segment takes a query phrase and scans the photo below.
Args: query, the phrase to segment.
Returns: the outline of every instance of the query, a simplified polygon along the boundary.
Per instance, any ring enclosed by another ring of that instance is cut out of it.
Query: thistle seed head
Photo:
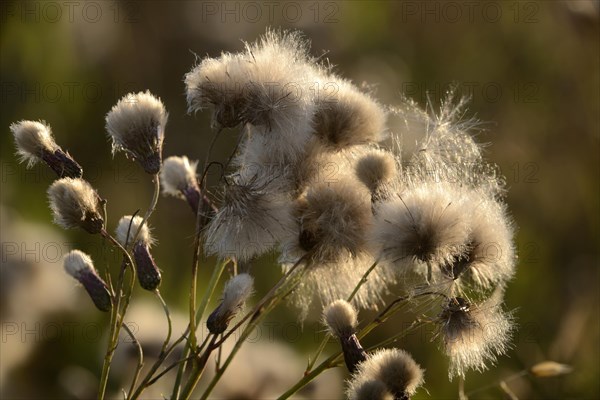
[[[129,93],[121,99],[117,103],[106,116],[106,129],[112,141],[113,153],[117,151],[123,151],[141,164],[145,172],[152,174],[157,174],[161,168],[162,158],[162,150],[165,128],[167,121],[168,115],[162,102],[148,91],[136,93]]]
[[[51,209],[54,216],[54,222],[65,229],[76,228],[81,228],[91,234],[100,233],[104,226],[103,216],[102,218],[100,200],[97,194],[90,184],[83,179],[75,178],[65,178],[55,181],[48,190],[48,195]]]

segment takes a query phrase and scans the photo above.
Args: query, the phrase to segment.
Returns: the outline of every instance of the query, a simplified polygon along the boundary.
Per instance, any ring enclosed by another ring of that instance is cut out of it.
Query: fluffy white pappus
[[[162,160],[162,148],[164,137],[164,132],[168,117],[168,113],[160,99],[147,92],[130,93],[121,98],[106,116],[106,129],[112,140],[113,152],[123,151],[139,162],[147,173],[154,174],[159,172]]]
[[[375,261],[370,255],[365,253],[355,256],[346,251],[340,253],[336,262],[312,262],[308,264],[308,269],[305,273],[301,282],[297,288],[289,297],[289,302],[299,310],[299,320],[304,321],[310,313],[321,314],[324,307],[339,299],[348,298],[369,268]],[[386,268],[375,268],[369,275],[367,280],[356,294],[351,303],[357,309],[377,309],[382,302],[382,298],[389,293],[389,288],[395,281],[395,277],[390,274]],[[284,272],[288,271],[291,266],[298,260],[299,255],[284,250],[280,258]]]
[[[316,107],[315,99],[316,95],[314,86],[321,69],[308,55],[308,42],[297,32],[284,32],[268,31],[255,44],[247,44],[245,57],[248,63],[250,82],[247,92],[247,104],[243,114],[243,120],[257,127],[256,133],[267,138],[265,151],[283,154],[292,158],[299,158],[305,145],[312,138],[313,129],[312,122]]]
[[[423,273],[429,268],[429,272],[434,272],[460,258],[465,252],[469,237],[468,200],[458,188],[449,185],[439,184],[425,184],[402,192],[379,204],[375,211],[375,221],[369,237],[374,250],[385,264],[400,274],[411,273]]]
[[[353,145],[379,142],[386,137],[386,112],[383,107],[367,94],[362,92],[350,82],[333,75],[329,75],[318,82],[319,86],[319,93],[314,120],[315,134],[328,146],[337,150]]]
[[[55,181],[48,189],[48,196],[51,209],[53,213],[55,223],[66,229],[75,228],[79,227],[92,234],[100,232],[104,225],[99,197],[93,188],[87,181],[77,178],[64,178]]]
[[[389,391],[384,383],[380,381],[372,380],[370,381],[365,381],[361,383],[354,386],[347,394],[349,400],[394,400],[393,394]]]
[[[79,250],[72,250],[63,257],[63,262],[64,268],[67,273],[74,278],[78,280],[82,273],[86,272],[95,271],[94,265],[92,260],[90,256]]]
[[[467,99],[463,98],[456,100],[454,92],[450,91],[442,102],[439,112],[431,114],[422,110],[414,103],[408,102],[401,112],[407,118],[418,120],[421,129],[416,149],[405,172],[407,180],[413,182],[453,182],[477,189],[482,189],[495,196],[503,192],[505,183],[496,166],[485,162],[482,157],[484,145],[478,143],[474,140],[474,136],[481,128],[481,123],[475,119],[464,118]]]
[[[43,121],[35,121],[23,120],[10,125],[10,130],[12,131],[17,149],[17,153],[20,157],[21,162],[27,162],[27,167],[33,166],[40,158],[43,152],[53,152],[59,148],[52,135],[50,126]]]
[[[512,221],[506,212],[506,208],[504,204],[479,192],[473,192],[470,197],[472,206],[468,206],[470,230],[468,246],[464,255],[458,260],[446,266],[446,270],[442,272],[455,281],[458,293],[462,293],[464,289],[470,288],[477,289],[490,289],[497,286],[502,286],[513,277],[515,271],[516,255],[513,241],[514,231]]]
[[[292,229],[293,223],[290,211],[290,200],[286,195],[274,193],[265,185],[254,181],[244,182],[237,179],[225,186],[224,201],[216,215],[210,222],[205,235],[206,241],[205,248],[208,254],[218,254],[221,258],[234,257],[239,261],[244,261],[268,251],[278,244]]]
[[[353,256],[367,252],[366,234],[372,222],[372,216],[368,192],[355,180],[341,179],[332,183],[318,182],[308,188],[308,190],[295,201],[294,212],[298,226],[295,237],[290,237],[284,247],[291,248],[295,247],[308,254],[315,263],[334,263],[345,258],[348,253]]]
[[[151,231],[147,221],[141,226],[143,219],[141,216],[135,216],[132,220],[132,215],[125,215],[119,221],[116,230],[115,229],[116,238],[120,244],[124,247],[130,246],[133,240],[137,237],[137,242],[140,242],[149,247],[154,244],[155,241],[151,234]]]
[[[334,336],[345,338],[355,333],[356,327],[358,323],[357,318],[357,312],[351,304],[344,300],[336,300],[326,307],[323,312],[323,320],[325,324],[329,329],[330,333]]]
[[[246,94],[246,87],[249,83],[248,68],[247,63],[240,54],[223,53],[219,58],[205,58],[185,75],[185,80],[188,108],[189,113],[196,112],[210,107],[214,108],[212,119],[214,125],[224,127],[234,127],[240,123],[242,113],[247,103]]]
[[[243,306],[243,305],[253,292],[254,278],[246,273],[241,273],[230,279],[226,284],[223,291],[222,304],[222,308],[223,312],[233,312],[237,309]]]
[[[396,398],[406,398],[412,396],[416,391],[424,382],[423,376],[424,372],[419,365],[414,360],[410,354],[403,350],[402,349],[382,349],[373,354],[369,355],[367,359],[359,364],[357,371],[353,374],[347,389],[347,394],[350,399],[360,399],[356,396],[368,382],[376,381],[381,382],[390,393]]]
[[[497,289],[489,299],[478,305],[470,304],[466,299],[458,297],[449,299],[438,319],[439,323],[438,333],[442,340],[442,348],[450,360],[449,375],[450,380],[455,376],[464,376],[468,370],[475,370],[481,372],[487,369],[489,364],[495,363],[498,356],[503,354],[508,350],[513,328],[512,315],[503,311],[501,307],[502,301],[502,290]]]
[[[298,194],[304,192],[316,184],[322,183],[330,185],[335,185],[343,181],[348,181],[352,185],[357,185],[369,198],[369,193],[358,179],[356,172],[356,167],[359,160],[375,148],[368,145],[360,145],[352,146],[336,151],[331,151],[331,149],[323,145],[321,141],[315,137],[307,144],[302,160],[293,167],[293,172],[296,190]]]
[[[256,179],[260,182],[268,183],[270,187],[279,186],[285,191],[290,189],[293,183],[293,172],[295,166],[301,163],[304,157],[305,149],[298,150],[298,146],[289,147],[280,145],[274,142],[268,137],[258,132],[264,128],[253,127],[252,125],[246,125],[246,136],[240,145],[240,150],[237,156],[234,160],[234,165],[238,168],[241,175],[246,179]]]
[[[370,191],[373,199],[380,199],[388,196],[391,189],[394,181],[399,179],[400,162],[391,152],[383,149],[372,148],[358,160],[355,167],[357,177]]]
[[[187,188],[193,187],[197,186],[196,175],[197,161],[191,161],[185,156],[170,156],[164,160],[160,175],[160,180],[162,187],[163,194],[179,197],[183,197],[182,192]]]

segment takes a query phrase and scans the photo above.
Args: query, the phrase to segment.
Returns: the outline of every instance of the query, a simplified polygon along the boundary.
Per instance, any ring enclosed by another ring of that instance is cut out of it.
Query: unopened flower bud
[[[355,334],[357,323],[357,313],[353,306],[345,300],[337,300],[326,307],[323,313],[323,318],[325,323],[329,329],[331,334],[339,338],[343,352],[346,365],[350,373],[355,371],[358,364],[366,359],[366,353]]]
[[[141,226],[143,218],[139,216],[124,216],[119,221],[116,231],[116,235],[117,239],[122,246],[127,247],[131,242],[135,240],[133,247],[133,253],[138,280],[142,288],[152,291],[156,289],[161,283],[161,274],[150,252],[150,248],[154,241],[151,235],[147,223]]]
[[[86,254],[78,250],[73,250],[64,256],[64,267],[67,273],[81,283],[88,293],[94,303],[99,310],[107,312],[111,309],[112,303],[111,297],[106,284],[97,273],[93,265],[91,258]]]
[[[159,172],[162,161],[162,149],[165,127],[168,115],[162,102],[148,91],[135,94],[130,93],[122,98],[111,110],[106,117],[106,129],[113,141],[113,152],[120,150],[132,157],[140,163],[146,173],[155,174]]]
[[[195,214],[197,212],[198,204],[200,197],[200,190],[196,178],[196,171],[197,161],[192,162],[185,156],[172,156],[165,159],[161,173],[161,183],[164,194],[186,199],[188,203],[192,208]]]
[[[231,320],[242,306],[253,291],[253,279],[248,273],[241,273],[228,281],[224,288],[222,301],[216,309],[209,316],[206,323],[210,332],[214,334],[221,334],[226,330]]]
[[[50,203],[50,207],[54,215],[54,222],[66,229],[79,227],[92,234],[100,233],[104,227],[104,222],[101,212],[100,198],[90,184],[83,179],[75,178],[64,178],[54,182],[48,190],[48,195]]]
[[[22,161],[27,161],[27,166],[30,167],[40,160],[44,161],[60,178],[70,177],[71,178],[80,178],[83,173],[81,166],[66,152],[57,145],[52,135],[50,126],[42,122],[30,121],[23,120],[17,123],[11,124],[10,128],[14,136],[18,154],[20,155]]]

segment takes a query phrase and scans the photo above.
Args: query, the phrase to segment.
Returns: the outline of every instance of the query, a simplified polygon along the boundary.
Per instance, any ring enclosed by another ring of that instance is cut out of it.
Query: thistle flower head
[[[74,178],[80,178],[83,173],[81,166],[66,152],[65,152],[56,144],[51,132],[51,127],[44,122],[28,121],[24,120],[17,123],[11,124],[10,128],[13,134],[17,148],[17,152],[20,157],[22,162],[27,162],[27,167],[33,166],[37,161],[42,160],[61,178],[67,177]]]
[[[162,149],[165,126],[167,122],[168,115],[162,102],[148,91],[135,94],[130,93],[123,97],[111,110],[106,117],[106,129],[112,140],[113,152],[120,150],[132,157],[140,163],[145,171],[150,174],[155,174],[159,172],[162,160]]]
[[[392,153],[388,151],[377,149],[372,149],[358,160],[356,166],[356,173],[359,180],[368,188],[372,195],[372,198],[376,199],[380,198],[384,195],[385,187],[390,185],[393,180],[398,177],[398,168],[396,160]]]
[[[389,391],[384,383],[380,381],[366,381],[354,388],[348,395],[349,400],[395,400],[393,394]]]
[[[344,300],[336,300],[325,308],[323,312],[323,318],[325,323],[329,329],[331,334],[337,337],[348,337],[354,333],[357,325],[357,312],[351,304]]]
[[[298,199],[295,206],[299,227],[297,242],[300,249],[309,254],[317,262],[334,262],[349,253],[354,256],[366,250],[366,241],[365,234],[371,223],[372,213],[371,215],[370,200],[367,194],[356,181],[348,180],[341,180],[330,185],[322,182],[310,186],[305,194]]]
[[[351,399],[359,399],[358,394],[364,392],[364,385],[374,385],[368,382],[376,381],[380,382],[385,386],[386,390],[390,393],[397,399],[407,399],[415,393],[418,387],[422,385],[423,381],[423,371],[408,353],[403,350],[397,349],[383,349],[371,355],[363,362],[359,365],[357,370],[353,375],[347,390],[348,397]]]
[[[40,160],[44,152],[49,153],[54,153],[59,147],[55,142],[50,126],[43,121],[42,122],[24,120],[17,123],[11,124],[10,129],[13,134],[18,153],[22,162],[26,161],[29,167],[33,166],[36,162]]]
[[[160,180],[164,194],[179,197],[184,196],[184,192],[190,188],[197,188],[196,173],[197,161],[191,161],[185,156],[170,156],[164,160],[162,169],[160,175]]]
[[[455,376],[465,376],[466,370],[473,369],[481,372],[487,368],[487,364],[495,362],[497,356],[505,353],[509,346],[508,342],[512,331],[512,319],[510,315],[503,312],[500,305],[502,293],[498,288],[489,299],[478,305],[471,304],[468,300],[458,297],[449,299],[438,318],[439,324],[439,331],[445,353],[450,359],[449,378],[451,379]]]
[[[468,244],[464,255],[458,259],[442,268],[442,273],[456,282],[459,293],[468,286],[477,289],[490,289],[498,285],[502,286],[513,276],[516,257],[513,242],[514,231],[510,218],[506,215],[505,206],[497,200],[473,191],[471,195],[469,222],[470,230]]]
[[[121,218],[115,231],[116,235],[116,238],[123,247],[128,247],[137,235],[137,241],[148,247],[152,245],[154,241],[147,223],[141,226],[143,219],[141,216],[132,217],[130,214]],[[139,229],[139,235],[137,233]]]
[[[188,111],[194,112],[213,106],[213,124],[224,127],[233,127],[239,124],[241,120],[241,114],[247,102],[245,96],[245,86],[248,82],[247,69],[245,62],[240,55],[225,53],[218,58],[206,58],[185,75],[185,82],[187,95]]]
[[[90,296],[97,308],[103,311],[109,311],[112,305],[112,301],[106,283],[100,278],[95,269],[91,258],[86,254],[78,250],[73,250],[66,254],[63,260],[65,271],[71,276],[82,284]]]
[[[233,256],[242,261],[263,253],[274,247],[287,233],[291,228],[291,219],[287,197],[268,190],[267,185],[252,179],[246,182],[238,177],[231,183],[225,187],[223,204],[208,226],[205,248],[208,254],[217,254],[223,258]]]
[[[54,222],[66,229],[79,227],[92,234],[99,233],[103,229],[104,223],[101,213],[101,206],[99,198],[97,194],[90,184],[82,179],[64,178],[56,181],[52,184],[48,190],[48,195],[51,209],[54,215]]]
[[[463,254],[468,241],[469,227],[465,204],[465,197],[454,187],[441,184],[426,184],[405,191],[381,203],[376,209],[374,226],[371,232],[371,239],[374,247],[379,249],[381,260],[396,269],[401,273],[416,272],[424,265],[439,268],[453,262]]]
[[[358,90],[352,83],[331,75],[323,79],[322,95],[319,99],[314,119],[315,134],[326,144],[337,150],[353,145],[379,142],[383,139],[386,128],[386,114],[383,108],[368,95]]]
[[[224,332],[228,325],[230,320],[234,317],[237,311],[241,308],[253,291],[253,286],[254,280],[248,273],[241,273],[232,278],[226,283],[220,305],[214,310],[207,320],[207,326],[210,332],[214,334],[218,334]]]

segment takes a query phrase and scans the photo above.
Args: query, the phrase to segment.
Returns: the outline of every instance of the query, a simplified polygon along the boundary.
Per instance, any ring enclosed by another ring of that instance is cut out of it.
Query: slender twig
[[[192,371],[191,377],[185,386],[182,390],[181,394],[180,399],[185,400],[189,399],[193,392],[201,377],[209,358],[212,351],[216,348],[215,343],[218,335],[212,335],[211,341],[202,356],[197,359],[195,363],[193,373]]]
[[[144,363],[144,357],[143,350],[140,343],[137,339],[134,334],[127,325],[128,324],[123,324],[123,328],[132,340],[132,345],[136,347],[138,354],[138,363],[128,392],[127,399],[130,399],[133,392],[141,371],[143,367]]]
[[[225,334],[222,337],[217,343],[217,346],[220,346],[225,341],[240,327],[251,317],[257,313],[277,292],[286,281],[294,272],[297,268],[303,264],[305,259],[306,258],[302,257],[292,266],[256,305],[253,309],[249,312],[240,320]]]
[[[273,287],[278,289],[272,290],[262,299],[264,300],[258,303],[263,305],[247,315],[250,321],[241,334],[227,358],[221,367],[216,373],[203,394],[201,400],[207,399],[213,389],[219,381],[248,336],[252,333],[255,328],[269,313],[276,306],[291,293],[292,293],[300,282],[302,277],[306,271],[306,267],[299,272],[294,279],[289,282],[283,287],[283,278]],[[292,267],[284,277],[289,277],[295,268],[303,263],[301,259]],[[220,346],[224,341],[228,335],[226,335],[214,346]],[[273,294],[270,299],[267,298],[272,292]],[[232,329],[228,333],[230,334],[236,330]]]
[[[151,384],[150,381],[152,376],[164,361],[170,352],[168,346],[172,333],[172,321],[168,307],[161,295],[159,289],[155,289],[155,293],[164,310],[168,325],[168,331],[157,360],[152,366],[138,387],[135,391],[131,396],[131,400],[136,399],[143,391],[147,387]],[[130,389],[130,393],[132,392]]]
[[[213,271],[204,295],[199,306],[195,312],[193,319],[190,312],[190,319],[194,321],[194,327],[196,327],[203,315],[213,294],[219,280],[225,268],[229,261],[228,259],[219,262]],[[179,392],[184,371],[188,363],[184,361],[180,364],[175,381],[171,399],[177,399],[179,396]],[[188,357],[192,349],[196,352],[195,348],[191,347],[191,343],[189,340],[185,348],[183,356],[184,359]],[[191,320],[188,331],[191,331],[192,327]]]
[[[378,260],[376,260],[367,270],[363,275],[347,299],[347,302],[351,302],[354,298],[358,292],[361,287],[368,281],[368,277],[378,264]],[[316,353],[313,358],[309,360],[305,373],[309,373],[325,348],[327,343],[332,336],[328,333],[327,333],[319,345]]]

